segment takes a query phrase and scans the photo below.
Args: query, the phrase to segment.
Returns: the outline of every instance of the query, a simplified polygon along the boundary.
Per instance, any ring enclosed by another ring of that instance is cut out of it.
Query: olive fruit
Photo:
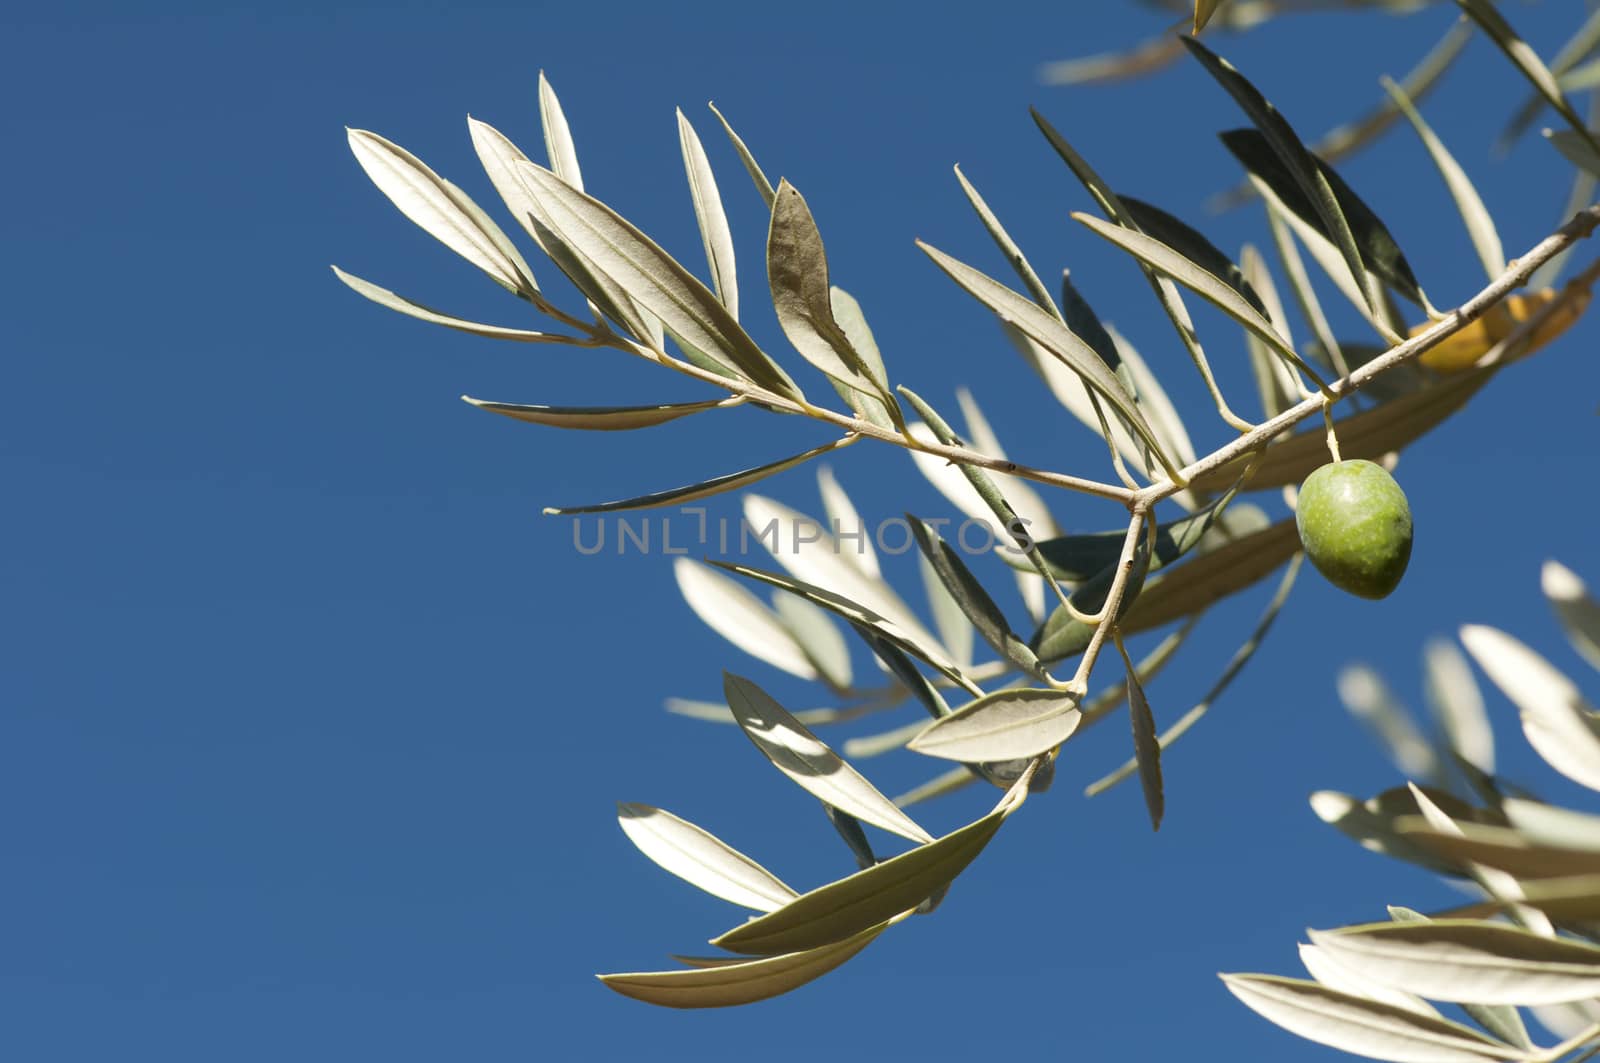
[[[1384,468],[1366,460],[1350,460],[1325,465],[1311,472],[1299,490],[1296,521],[1305,554],[1321,574],[1337,587],[1363,598],[1380,599],[1389,595],[1398,585],[1407,567],[1413,544],[1413,524],[1408,502],[1401,488]]]

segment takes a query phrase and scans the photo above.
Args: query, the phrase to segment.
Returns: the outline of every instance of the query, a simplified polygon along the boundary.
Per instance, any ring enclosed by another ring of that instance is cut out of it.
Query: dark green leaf
[[[1335,202],[1359,252],[1359,264],[1418,306],[1426,306],[1425,298],[1408,262],[1384,223],[1331,167],[1306,153]],[[1336,235],[1305,193],[1296,176],[1280,159],[1268,138],[1257,130],[1239,129],[1219,134],[1222,142],[1247,170],[1266,183],[1287,208],[1314,230],[1337,245]]]
[[[548,507],[543,510],[547,514],[583,514],[647,508],[686,503],[743,487],[796,466],[854,440],[855,436],[848,436],[841,440],[837,440],[772,463],[724,475],[682,487],[613,502],[570,507]]]
[[[463,400],[477,408],[526,422],[562,428],[606,431],[638,429],[658,425],[682,417],[727,405],[729,400],[725,399],[687,403],[624,407],[565,407],[491,402],[463,396]]]
[[[951,549],[931,526],[907,513],[907,518],[918,546],[947,590],[975,629],[998,653],[1029,674],[1039,677],[1041,670],[1037,658],[1021,639],[1014,634],[1000,609],[970,571],[957,552]]]

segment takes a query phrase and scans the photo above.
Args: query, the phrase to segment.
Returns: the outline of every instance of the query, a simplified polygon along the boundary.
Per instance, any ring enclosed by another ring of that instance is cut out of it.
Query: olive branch
[[[1063,742],[1127,704],[1134,738],[1133,761],[1089,789],[1095,793],[1137,772],[1154,827],[1165,809],[1160,756],[1217,698],[1266,635],[1300,568],[1294,518],[1273,523],[1229,506],[1240,492],[1292,486],[1332,458],[1384,459],[1451,415],[1504,366],[1551,341],[1584,310],[1600,261],[1555,290],[1514,294],[1600,226],[1600,207],[1587,207],[1508,265],[1487,209],[1400,84],[1388,86],[1395,110],[1415,126],[1459,208],[1490,281],[1453,311],[1436,310],[1383,222],[1246,77],[1195,38],[1176,39],[1242,109],[1251,126],[1222,134],[1262,203],[1291,293],[1316,342],[1297,347],[1269,270],[1253,248],[1236,263],[1174,214],[1117,193],[1040,113],[1036,123],[1104,215],[1073,217],[1136,261],[1234,439],[1199,457],[1156,376],[1064,276],[1059,303],[972,184],[957,170],[963,193],[1023,286],[1020,292],[929,245],[919,244],[938,269],[997,317],[1005,334],[1077,416],[1105,439],[1117,484],[1008,459],[974,405],[965,411],[970,442],[919,394],[891,380],[859,304],[831,281],[821,233],[802,195],[785,180],[774,186],[734,128],[712,108],[769,213],[765,276],[781,332],[804,361],[822,374],[848,409],[816,403],[742,325],[733,242],[713,170],[692,124],[679,112],[678,135],[711,280],[708,286],[615,210],[585,192],[572,135],[553,88],[540,76],[540,106],[549,164],[541,167],[486,122],[469,120],[472,142],[493,186],[529,237],[586,300],[583,314],[551,303],[513,242],[465,193],[399,146],[369,131],[350,130],[350,146],[370,178],[409,218],[567,332],[482,324],[430,308],[334,267],[357,293],[409,316],[494,339],[619,350],[726,392],[726,398],[632,407],[554,407],[466,399],[485,410],[536,424],[587,430],[639,429],[738,405],[804,417],[841,433],[796,455],[638,497],[544,510],[575,515],[683,505],[753,484],[868,438],[932,462],[941,490],[1004,527],[1036,630],[1024,638],[933,524],[907,517],[936,597],[940,635],[929,633],[865,560],[777,557],[787,574],[734,563],[680,566],[679,581],[693,608],[737,645],[794,674],[823,679],[844,706],[801,718],[744,677],[725,675],[724,704],[697,714],[734,721],[781,772],[822,801],[860,870],[803,895],[705,830],[651,806],[622,805],[622,828],[647,857],[705,890],[762,914],[714,939],[730,956],[686,960],[683,970],[602,976],[611,989],[654,1003],[691,1008],[746,1003],[793,989],[848,960],[890,926],[931,909],[1028,795],[1047,787]],[[1252,636],[1195,710],[1161,735],[1143,690],[1210,604],[1288,566]],[[895,706],[918,700],[933,721],[872,740],[873,752],[904,747],[957,765],[914,793],[890,800],[808,729]],[[1268,416],[1257,424],[1240,416],[1221,394],[1185,303],[1185,292],[1215,306],[1243,328]],[[1459,2],[1572,128],[1552,141],[1584,171],[1600,172],[1600,148],[1558,82],[1488,2]],[[1127,527],[1098,535],[1029,535],[1030,482],[1122,503]],[[903,809],[982,778],[1005,792],[989,813],[936,840]],[[1301,257],[1301,248],[1371,327],[1381,346],[1365,349],[1335,340]],[[857,690],[832,616],[865,640],[893,679],[886,688]],[[1124,663],[1125,680],[1090,698],[1090,681],[1108,640]],[[1124,639],[1177,621],[1183,625],[1137,663]],[[900,835],[915,847],[883,860],[861,825]],[[1334,406],[1382,383],[1377,403],[1336,421]],[[772,610],[722,571],[778,589]],[[854,512],[842,489],[823,481],[831,516]],[[1194,28],[1245,6],[1197,4]],[[1393,296],[1416,303],[1427,320],[1407,329]],[[971,661],[973,630],[996,652],[996,662]],[[1178,503],[1185,516],[1161,523],[1157,504]],[[1326,432],[1289,434],[1320,413]],[[1070,679],[1051,670],[1077,656]],[[971,699],[952,709],[952,689]]]

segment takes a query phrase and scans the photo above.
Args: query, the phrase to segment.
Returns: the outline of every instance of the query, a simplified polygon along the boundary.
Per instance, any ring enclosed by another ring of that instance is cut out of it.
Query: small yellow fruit
[[[1544,289],[1533,293],[1513,295],[1491,309],[1485,315],[1422,354],[1418,361],[1434,370],[1449,372],[1471,368],[1494,346],[1552,302],[1559,293],[1554,289]],[[1570,299],[1537,329],[1521,355],[1531,354],[1554,340],[1570,328],[1581,316],[1589,303],[1589,293],[1583,292]],[[1432,322],[1426,322],[1409,331],[1412,337],[1432,326]]]
[[[1407,568],[1412,548],[1413,524],[1406,496],[1384,468],[1366,460],[1352,460],[1320,466],[1307,477],[1299,491],[1296,515],[1297,525],[1305,554],[1324,577],[1345,591],[1369,599],[1385,598],[1397,587]]]

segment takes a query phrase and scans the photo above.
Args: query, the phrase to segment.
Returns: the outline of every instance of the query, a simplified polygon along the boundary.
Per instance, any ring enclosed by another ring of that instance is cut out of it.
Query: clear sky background
[[[920,236],[996,275],[1005,272],[950,175],[958,161],[1047,275],[1064,267],[1167,379],[1201,444],[1225,438],[1136,269],[1066,217],[1091,206],[1027,118],[1036,103],[1120,187],[1188,218],[1228,248],[1267,240],[1259,212],[1207,217],[1201,203],[1238,174],[1212,134],[1244,123],[1230,101],[1191,63],[1130,85],[1069,90],[1038,84],[1040,63],[1126,44],[1162,28],[1162,19],[1122,4],[806,4],[61,4],[12,9],[0,24],[4,221],[0,458],[5,711],[0,746],[0,1055],[30,1061],[975,1058],[1316,1060],[1332,1055],[1264,1024],[1225,994],[1216,970],[1300,973],[1293,948],[1305,928],[1381,917],[1385,902],[1443,908],[1459,895],[1425,874],[1364,853],[1312,817],[1305,796],[1319,787],[1371,794],[1400,780],[1334,697],[1336,668],[1370,660],[1415,704],[1423,639],[1469,621],[1501,623],[1574,668],[1537,591],[1538,563],[1557,556],[1594,581],[1595,326],[1503,375],[1468,411],[1408,451],[1399,471],[1418,519],[1417,553],[1404,586],[1381,605],[1349,599],[1307,574],[1265,650],[1206,723],[1167,758],[1168,820],[1153,836],[1134,786],[1088,801],[1081,788],[1128,755],[1126,727],[1115,722],[1073,741],[1052,792],[1029,803],[931,918],[898,928],[844,969],[792,996],[743,1010],[684,1015],[617,998],[592,973],[660,968],[742,917],[648,864],[617,830],[613,801],[658,803],[706,826],[805,889],[852,866],[811,799],[781,780],[735,731],[666,715],[665,696],[717,697],[724,666],[753,677],[797,709],[820,696],[727,646],[688,612],[663,556],[579,557],[568,524],[540,507],[636,495],[771,459],[824,439],[815,426],[741,410],[629,435],[566,434],[479,414],[456,396],[569,405],[673,401],[706,392],[614,354],[496,344],[376,309],[336,283],[329,262],[466,317],[539,327],[523,307],[411,225],[368,183],[345,147],[345,124],[385,133],[458,182],[515,232],[473,159],[464,117],[484,117],[541,158],[534,85],[542,67],[565,102],[590,188],[700,270],[672,112],[683,105],[707,142],[738,236],[751,329],[820,394],[760,303],[761,205],[703,103],[715,98],[770,171],[802,188],[827,239],[835,279],[861,299],[897,379],[951,408],[956,386],[972,386],[1014,457],[1104,478],[1105,452],[1033,379],[981,308],[957,292],[911,244]],[[1316,15],[1215,42],[1310,135],[1362,111],[1443,32],[1449,5],[1401,20]],[[1426,110],[1495,211],[1510,255],[1554,228],[1567,170],[1536,136],[1499,160],[1488,143],[1524,89],[1481,38]],[[1483,280],[1447,196],[1407,130],[1344,169],[1393,227],[1436,302],[1452,306]],[[832,466],[867,518],[950,512],[899,452],[867,443]],[[1264,588],[1220,608],[1150,695],[1163,721],[1189,708],[1254,621]],[[1508,704],[1492,700],[1506,773],[1570,798],[1525,749]],[[1548,55],[1576,22],[1575,4],[1512,7],[1527,36]],[[1238,333],[1201,316],[1226,381],[1254,409]],[[909,788],[939,766],[906,754],[865,764],[886,792]],[[969,821],[994,798],[975,789],[920,813],[936,833]],[[1115,508],[1061,495],[1055,513],[1077,531],[1113,525]],[[763,484],[763,492],[819,513],[813,469]],[[902,557],[890,578],[920,604],[914,562]]]

